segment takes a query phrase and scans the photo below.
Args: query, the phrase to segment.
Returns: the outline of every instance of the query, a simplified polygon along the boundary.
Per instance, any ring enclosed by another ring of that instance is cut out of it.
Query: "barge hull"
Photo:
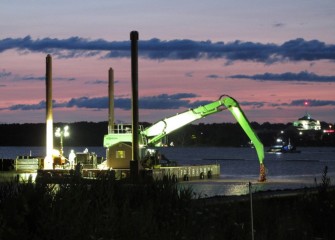
[[[84,168],[79,171],[72,169],[51,169],[37,170],[29,169],[21,170],[5,171],[2,173],[6,172],[6,178],[11,177],[15,177],[19,181],[27,181],[27,180],[31,174],[33,182],[37,179],[42,179],[50,182],[59,183],[67,180],[74,176],[79,176],[84,179],[97,179],[101,177],[105,177],[112,176],[118,180],[130,178],[130,169],[104,169],[104,170],[93,168]],[[203,179],[207,179],[216,178],[220,176],[220,164],[213,164],[211,165],[191,165],[167,167],[163,167],[143,170],[143,174],[145,177],[149,177],[156,180],[162,180],[165,176],[177,181],[187,181]]]

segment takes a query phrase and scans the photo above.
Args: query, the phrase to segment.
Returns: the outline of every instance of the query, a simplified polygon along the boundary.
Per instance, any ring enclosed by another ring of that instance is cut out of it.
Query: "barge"
[[[34,182],[40,180],[46,181],[52,183],[56,183],[65,182],[74,177],[78,177],[82,179],[92,180],[111,176],[117,180],[125,180],[131,178],[131,171],[129,167],[110,168],[106,167],[106,161],[102,160],[93,153],[86,152],[88,153],[76,153],[75,165],[71,165],[66,158],[65,163],[60,165],[55,165],[53,169],[43,169],[43,157],[27,156],[19,156],[15,159],[0,159],[1,165],[1,174],[0,181]],[[175,181],[187,181],[203,179],[210,179],[220,177],[220,164],[198,165],[181,165],[171,164],[174,166],[167,166],[168,164],[164,163],[151,168],[142,168],[139,173],[140,176],[159,180],[168,177]]]

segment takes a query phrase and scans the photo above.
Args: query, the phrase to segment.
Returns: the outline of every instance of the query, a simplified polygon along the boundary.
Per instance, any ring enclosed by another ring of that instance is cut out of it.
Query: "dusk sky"
[[[0,123],[45,123],[45,61],[48,53],[53,57],[53,110],[54,122],[108,121],[108,70],[113,67],[115,80],[115,121],[129,123],[131,119],[130,101],[131,97],[130,31],[139,31],[139,77],[140,121],[155,122],[161,119],[216,100],[223,94],[228,94],[239,102],[249,120],[258,122],[283,123],[293,122],[308,112],[313,118],[330,123],[335,123],[335,0],[283,0],[279,1],[261,0],[209,0],[205,1],[183,0],[160,1],[156,0],[100,0],[96,1],[82,0],[24,0],[0,0]],[[195,122],[213,123],[235,122],[228,110]]]

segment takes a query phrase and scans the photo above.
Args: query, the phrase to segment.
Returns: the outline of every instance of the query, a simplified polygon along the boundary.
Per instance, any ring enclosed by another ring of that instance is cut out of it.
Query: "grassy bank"
[[[143,182],[135,185],[127,182],[116,181],[112,178],[104,178],[88,184],[80,179],[73,178],[71,182],[58,185],[25,183],[6,182],[0,185],[0,239],[83,239],[190,239],[251,239],[250,202],[246,200],[238,201],[223,201],[218,200],[209,204],[210,200],[201,199],[189,189],[179,189],[177,184],[167,178],[161,181]],[[321,183],[316,183],[316,192],[306,191],[294,196],[265,198],[256,196],[253,200],[254,228],[255,239],[334,239],[335,233],[335,193],[330,187],[330,182],[326,170]]]

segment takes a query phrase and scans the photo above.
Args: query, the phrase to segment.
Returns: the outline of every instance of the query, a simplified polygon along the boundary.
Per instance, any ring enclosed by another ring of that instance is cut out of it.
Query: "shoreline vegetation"
[[[106,176],[88,184],[75,176],[68,182],[60,184],[48,184],[43,181],[19,183],[13,181],[0,184],[0,239],[100,239],[223,239],[251,239],[250,196],[219,196],[207,198],[202,198],[193,192],[191,188],[180,188],[170,177],[162,180],[143,180],[135,184],[127,181],[117,181],[111,176]],[[252,194],[254,235],[256,239],[332,239],[335,235],[335,191],[327,174],[329,168],[325,167],[320,184],[315,179],[315,187],[297,190],[291,190],[256,192]]]

